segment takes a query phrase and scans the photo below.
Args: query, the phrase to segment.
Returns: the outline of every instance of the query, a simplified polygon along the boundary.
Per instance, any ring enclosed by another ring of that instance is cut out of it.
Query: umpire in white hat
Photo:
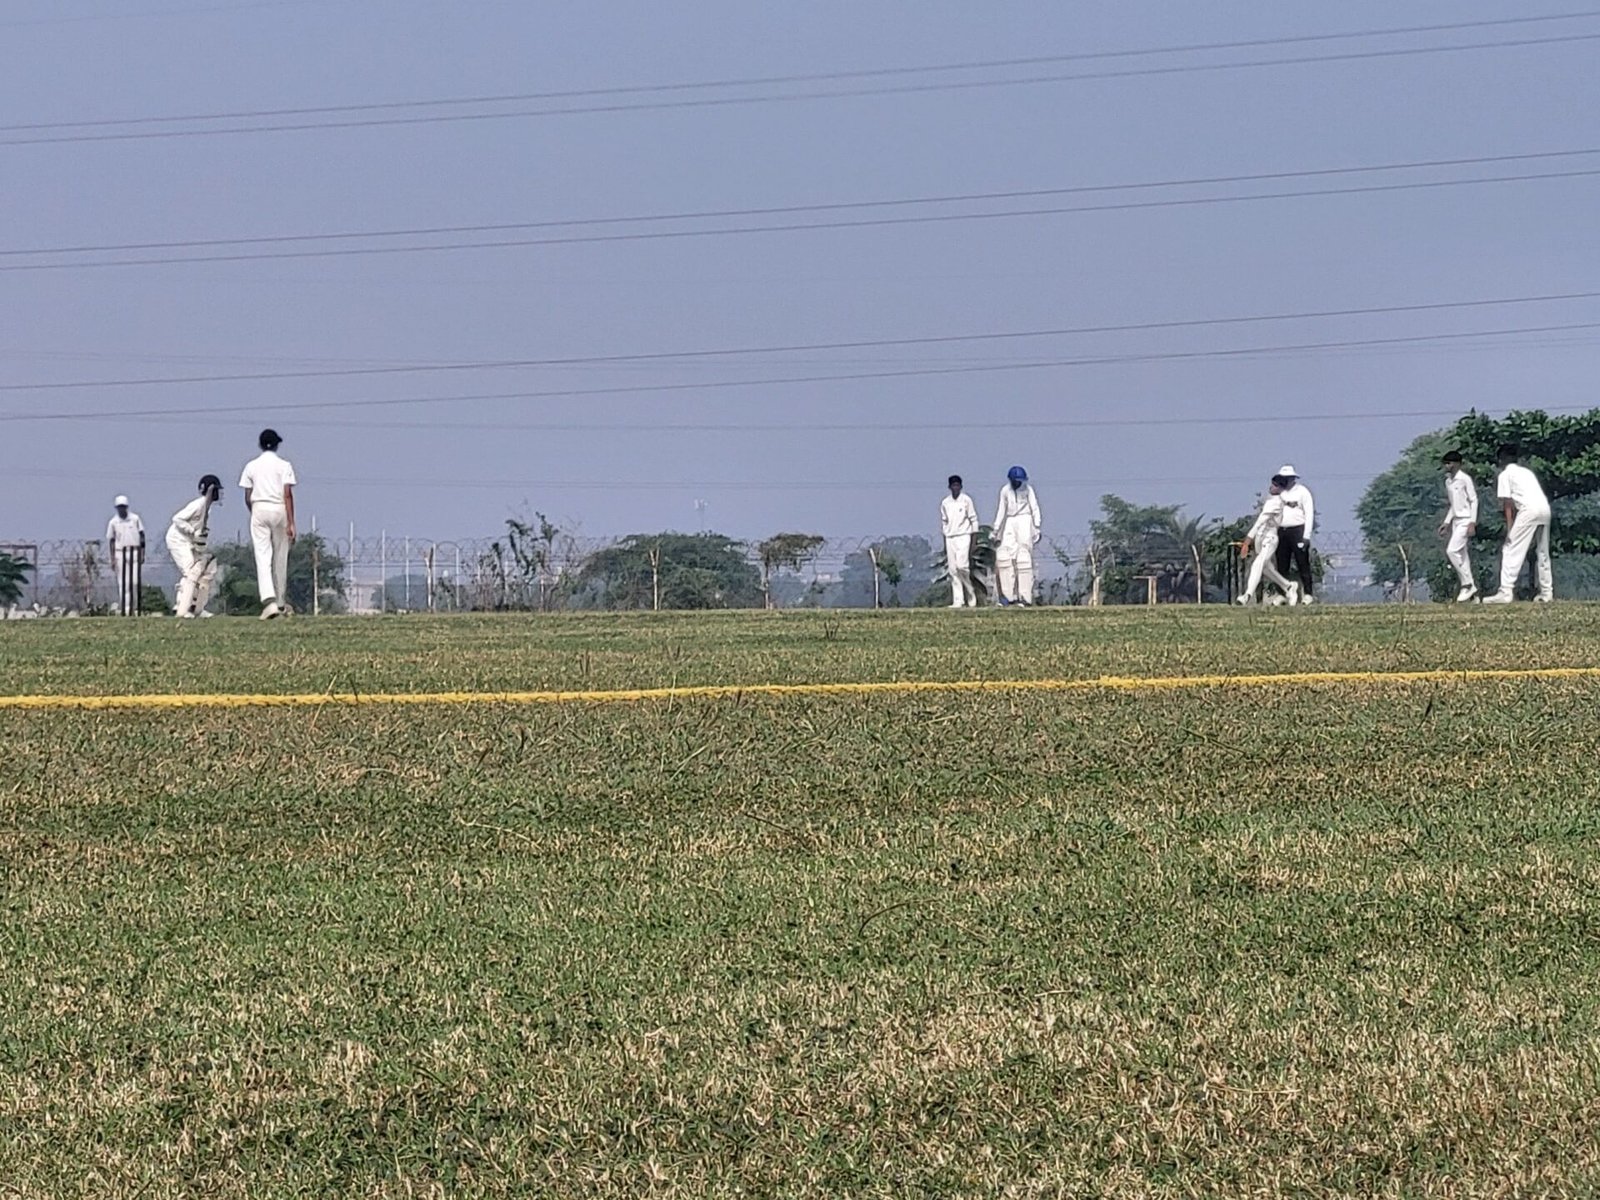
[[[1307,605],[1314,602],[1314,582],[1310,547],[1314,526],[1314,501],[1311,492],[1300,480],[1293,464],[1283,464],[1276,474],[1284,479],[1286,485],[1280,495],[1283,505],[1283,512],[1276,555],[1276,566],[1279,573],[1287,578],[1292,565],[1300,586],[1300,602]]]

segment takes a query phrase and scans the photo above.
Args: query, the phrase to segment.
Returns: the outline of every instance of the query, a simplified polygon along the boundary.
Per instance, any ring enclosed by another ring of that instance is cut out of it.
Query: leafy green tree
[[[23,560],[0,552],[0,608],[7,608],[20,603],[31,571],[31,565]]]
[[[813,559],[825,540],[821,535],[799,533],[779,533],[759,543],[756,548],[761,574],[761,583],[764,607],[773,608],[773,577],[783,571],[798,572],[805,564]]]
[[[657,606],[666,609],[745,608],[760,606],[763,599],[760,573],[746,556],[742,543],[717,533],[687,534],[667,532],[658,534],[635,534],[590,555],[578,570],[573,589],[579,604],[607,609],[650,609]]]
[[[845,607],[873,607],[875,595],[881,603],[893,606],[900,603],[900,589],[913,598],[920,596],[934,580],[934,550],[927,538],[918,536],[897,536],[882,539],[845,557],[836,603]],[[889,586],[889,595],[884,597],[881,585],[875,590],[875,581]]]
[[[345,608],[344,562],[320,533],[301,533],[292,546],[288,560],[287,581],[288,601],[296,612],[308,614],[313,611],[313,586],[320,591],[320,612],[338,613]],[[217,592],[222,610],[226,615],[251,615],[260,609],[253,547],[243,542],[227,542],[213,548],[223,575]]]
[[[996,560],[992,526],[982,524],[973,536],[969,557],[972,584],[980,607],[988,604],[992,593]],[[934,572],[932,580],[914,602],[915,607],[936,607],[950,603],[952,585],[949,572],[946,552],[940,548],[934,559]]]
[[[1479,491],[1480,515],[1473,550],[1479,589],[1493,590],[1498,548],[1505,526],[1495,496],[1497,446],[1510,441],[1522,447],[1524,463],[1534,471],[1551,500],[1553,515],[1551,544],[1561,590],[1567,594],[1585,594],[1588,582],[1600,572],[1587,558],[1600,554],[1600,409],[1570,416],[1552,416],[1540,411],[1513,412],[1498,420],[1473,411],[1446,429],[1423,435],[1408,446],[1397,463],[1372,481],[1357,509],[1367,559],[1377,581],[1392,588],[1403,580],[1405,567],[1398,548],[1406,546],[1413,581],[1426,581],[1435,599],[1450,599],[1458,586],[1435,530],[1445,507],[1441,458],[1445,450],[1458,449]]]
[[[1093,548],[1080,569],[1079,590],[1087,594],[1093,591],[1094,575],[1098,572],[1102,603],[1143,603],[1148,593],[1141,576],[1155,575],[1158,602],[1193,602],[1205,591],[1218,522],[1202,517],[1186,517],[1181,506],[1138,506],[1112,494],[1101,497],[1102,517],[1091,522]]]

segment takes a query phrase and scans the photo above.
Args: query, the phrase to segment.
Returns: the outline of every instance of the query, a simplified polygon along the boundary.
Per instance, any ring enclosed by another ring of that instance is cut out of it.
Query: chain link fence
[[[352,613],[467,611],[550,608],[561,602],[563,580],[571,580],[595,554],[621,544],[622,539],[558,536],[545,543],[536,571],[517,561],[507,538],[430,539],[388,534],[330,536],[324,528],[311,566],[319,596],[342,597],[333,607]],[[29,564],[31,570],[22,605],[54,611],[98,612],[116,609],[117,581],[104,542],[80,540],[0,542],[0,551]],[[829,603],[835,606],[871,606],[871,598],[827,596],[845,581],[847,565],[864,561],[866,550],[887,544],[918,545],[917,535],[826,538],[798,571],[783,572],[785,589],[775,589],[775,603]],[[1360,534],[1335,530],[1314,539],[1327,571],[1323,586],[1331,598],[1366,585]],[[1064,603],[1070,580],[1088,563],[1093,540],[1086,534],[1046,539],[1036,557],[1047,598]],[[179,576],[163,543],[155,538],[146,551],[143,582],[172,598]],[[914,565],[918,588],[927,586],[939,575],[934,563],[942,549],[936,537],[922,536],[928,562]],[[761,569],[756,542],[738,544],[750,566]]]

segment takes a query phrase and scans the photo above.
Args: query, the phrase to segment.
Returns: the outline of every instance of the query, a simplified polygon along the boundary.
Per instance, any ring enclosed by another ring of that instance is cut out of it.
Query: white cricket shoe
[[[1482,599],[1481,603],[1486,604],[1509,604],[1513,602],[1513,595],[1509,593],[1501,591],[1497,592]]]
[[[265,621],[274,619],[282,615],[283,609],[275,601],[266,605],[261,612],[260,619]]]
[[[1535,597],[1535,603],[1553,603],[1553,596],[1547,595],[1540,595]]]
[[[1247,594],[1237,597],[1235,603],[1241,606],[1248,606],[1254,603],[1253,597]]]
[[[1310,605],[1316,602],[1315,596],[1311,594],[1303,594],[1300,598],[1299,603],[1302,605]]]
[[[1286,594],[1286,603],[1291,606],[1299,605],[1302,601],[1300,585],[1296,582],[1291,582],[1288,586]]]
[[[1468,602],[1478,597],[1478,590],[1475,584],[1466,584],[1461,587],[1456,598],[1456,603],[1463,603]]]

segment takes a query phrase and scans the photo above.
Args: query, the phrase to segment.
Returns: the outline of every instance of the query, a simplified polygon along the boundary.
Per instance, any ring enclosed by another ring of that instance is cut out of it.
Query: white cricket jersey
[[[1475,524],[1478,518],[1478,498],[1474,482],[1464,470],[1459,470],[1446,478],[1446,487],[1450,519],[1454,523]]]
[[[1526,467],[1513,462],[1502,469],[1497,481],[1497,498],[1504,500],[1509,499],[1518,512],[1549,513],[1549,502],[1536,476]]]
[[[108,524],[106,538],[118,549],[137,548],[143,543],[144,529],[141,518],[131,511],[126,519],[113,516]]]
[[[1010,536],[1015,545],[1031,545],[1037,540],[1042,527],[1042,517],[1035,493],[1030,484],[1025,484],[1020,488],[1013,488],[1009,483],[1002,486],[992,535],[997,543]]]
[[[298,484],[292,465],[273,451],[264,451],[256,458],[247,463],[241,476],[239,487],[251,490],[251,503],[284,504],[285,488]]]
[[[192,501],[172,517],[169,536],[174,533],[193,545],[199,547],[205,546],[208,539],[208,505],[205,497],[201,496]]]
[[[1280,495],[1268,495],[1265,499],[1258,517],[1247,535],[1248,539],[1253,542],[1258,542],[1264,534],[1270,531],[1275,535],[1281,524],[1284,506]]]
[[[943,536],[947,538],[975,534],[979,527],[978,517],[971,497],[964,492],[958,497],[945,497],[941,502],[940,510]]]
[[[1313,531],[1314,521],[1314,502],[1311,492],[1302,483],[1298,483],[1283,491],[1280,496],[1283,506],[1281,527],[1288,528],[1303,526],[1302,540],[1310,540]]]

